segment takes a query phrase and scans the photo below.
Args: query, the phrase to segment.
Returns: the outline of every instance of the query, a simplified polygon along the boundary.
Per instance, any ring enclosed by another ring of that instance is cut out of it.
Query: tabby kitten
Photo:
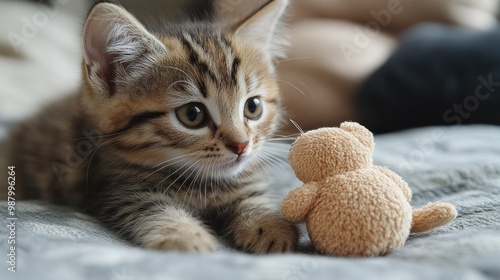
[[[96,217],[123,237],[140,246],[154,249],[188,251],[210,251],[217,248],[216,233],[239,249],[255,253],[291,251],[296,245],[298,236],[296,227],[284,220],[268,197],[266,177],[259,153],[280,123],[280,99],[273,60],[282,55],[283,41],[280,34],[281,18],[288,4],[287,0],[269,1],[251,16],[233,24],[195,23],[169,27],[161,34],[151,34],[130,14],[119,6],[108,3],[97,4],[91,11],[84,27],[83,83],[81,92],[51,106],[13,130],[9,143],[7,164],[16,166],[18,191],[16,197],[45,199],[53,202],[75,206]]]

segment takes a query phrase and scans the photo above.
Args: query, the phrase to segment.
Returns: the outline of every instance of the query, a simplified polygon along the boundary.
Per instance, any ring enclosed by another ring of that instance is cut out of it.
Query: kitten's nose
[[[238,155],[240,155],[244,153],[249,143],[247,140],[246,142],[238,143],[232,143],[226,144],[226,146],[229,150]]]

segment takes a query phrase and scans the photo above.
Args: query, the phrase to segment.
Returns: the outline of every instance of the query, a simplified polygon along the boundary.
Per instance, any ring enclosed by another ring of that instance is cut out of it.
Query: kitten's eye
[[[249,99],[246,102],[244,110],[244,114],[245,118],[252,120],[255,120],[259,119],[262,114],[263,108],[262,102],[260,98],[258,97],[253,97]]]
[[[180,122],[190,128],[199,128],[206,124],[207,118],[207,114],[204,105],[197,103],[189,103],[176,109],[176,115]]]

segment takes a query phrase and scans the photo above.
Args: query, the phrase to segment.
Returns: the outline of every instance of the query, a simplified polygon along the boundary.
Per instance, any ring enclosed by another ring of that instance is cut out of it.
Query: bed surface
[[[201,255],[151,251],[130,246],[99,225],[94,219],[68,208],[52,205],[39,201],[17,202],[17,273],[8,272],[4,263],[0,279],[110,279],[114,280],[137,279],[400,279],[438,279],[442,280],[475,279],[500,279],[500,127],[476,125],[449,127],[430,127],[377,136],[375,158],[377,164],[389,166],[408,181],[414,193],[412,204],[418,207],[430,201],[440,200],[454,204],[459,212],[457,219],[450,225],[428,233],[411,235],[404,247],[381,257],[361,259],[351,259],[321,256],[308,251],[308,236],[302,236],[303,245],[301,253],[260,256],[221,249],[213,253]],[[275,178],[278,195],[283,196],[289,189],[301,185],[288,170],[283,177]],[[5,202],[0,202],[1,219],[6,220],[7,206]],[[0,230],[0,236],[6,239],[8,227],[2,226]],[[2,241],[0,248],[3,253],[7,251],[6,242]]]

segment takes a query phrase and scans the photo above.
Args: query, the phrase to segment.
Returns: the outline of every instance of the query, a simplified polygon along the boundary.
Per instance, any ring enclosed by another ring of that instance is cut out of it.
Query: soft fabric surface
[[[382,257],[363,259],[348,259],[322,256],[309,253],[298,253],[281,255],[259,256],[224,250],[209,254],[197,255],[151,251],[133,247],[120,240],[89,217],[74,210],[37,201],[18,202],[16,211],[18,219],[17,236],[18,273],[14,274],[7,271],[5,263],[0,271],[0,279],[111,279],[115,280],[134,279],[402,279],[500,279],[500,273],[500,177],[500,128],[491,126],[466,126],[462,127],[433,127],[390,134],[376,137],[375,163],[389,166],[403,176],[411,186],[414,193],[412,204],[419,207],[430,201],[440,200],[454,204],[459,212],[457,219],[450,225],[428,233],[411,235],[405,246]],[[279,171],[276,186],[281,198],[289,189],[301,185],[289,171]],[[6,220],[7,206],[5,202],[0,202],[1,219]],[[0,230],[0,236],[6,239],[7,229],[4,225]],[[7,252],[6,242],[2,241],[0,251]],[[303,246],[302,251],[309,251],[307,246]],[[308,239],[304,235],[303,240],[307,245]]]

